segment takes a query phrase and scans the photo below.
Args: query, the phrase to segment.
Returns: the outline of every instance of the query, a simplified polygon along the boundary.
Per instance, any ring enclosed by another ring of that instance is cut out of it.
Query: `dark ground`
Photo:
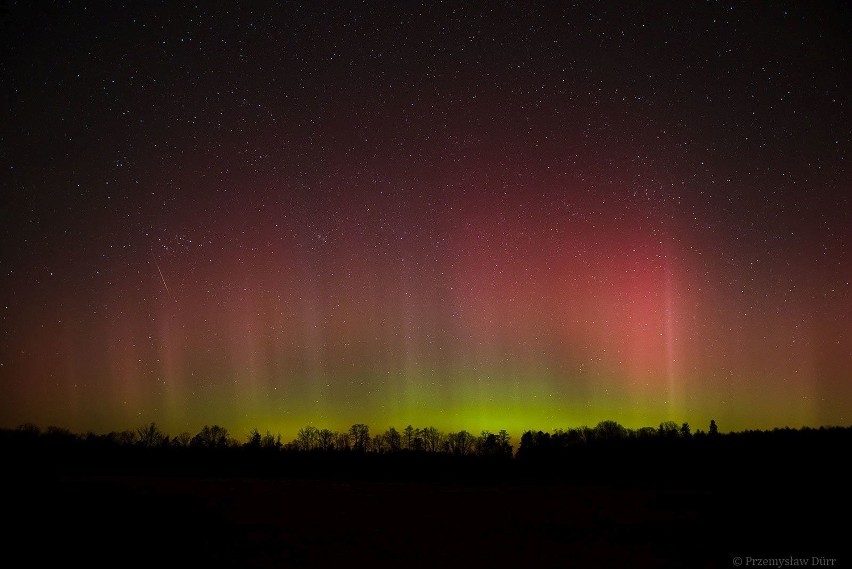
[[[255,477],[141,476],[116,475],[104,476],[65,475],[6,479],[3,491],[5,533],[3,558],[28,560],[24,566],[43,567],[81,562],[83,567],[172,566],[209,567],[513,567],[733,567],[733,557],[836,557],[835,567],[849,566],[843,547],[848,538],[849,495],[835,483],[798,485],[787,476],[743,483],[649,484],[607,484],[535,482],[446,483],[285,479]]]

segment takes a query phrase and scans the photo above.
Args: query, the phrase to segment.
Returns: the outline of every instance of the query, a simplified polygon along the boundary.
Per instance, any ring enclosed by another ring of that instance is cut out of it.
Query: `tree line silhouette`
[[[365,478],[405,481],[523,481],[643,483],[668,485],[704,481],[714,483],[760,476],[775,476],[781,464],[787,476],[806,478],[832,476],[841,469],[832,467],[852,442],[852,427],[828,427],[721,433],[713,420],[706,431],[693,431],[688,423],[663,422],[657,426],[631,429],[609,419],[595,425],[549,431],[527,431],[522,434],[516,450],[507,431],[482,431],[478,436],[467,431],[443,432],[434,427],[391,428],[373,433],[367,424],[357,423],[345,430],[337,431],[308,425],[299,430],[294,439],[284,442],[280,434],[254,429],[244,437],[236,437],[220,425],[206,425],[196,434],[183,432],[171,437],[152,422],[132,430],[78,435],[58,426],[42,430],[31,424],[0,430],[0,455],[8,458],[9,469],[26,476],[48,473],[129,474],[271,476],[348,479]]]
[[[0,431],[5,442],[29,443],[42,442],[63,445],[88,445],[94,447],[133,447],[151,449],[233,449],[237,448],[273,450],[288,453],[351,453],[368,454],[422,453],[431,454],[439,453],[457,456],[511,457],[514,453],[510,435],[504,429],[494,433],[487,430],[475,435],[465,430],[445,433],[434,427],[417,428],[410,425],[401,430],[391,427],[380,433],[371,434],[369,426],[362,423],[353,424],[347,431],[335,431],[310,425],[300,428],[294,440],[284,443],[280,434],[262,433],[255,427],[243,441],[232,436],[227,429],[218,425],[206,425],[196,434],[182,432],[173,437],[163,431],[152,421],[135,429],[104,434],[88,433],[79,436],[64,428],[52,426],[43,431],[33,424],[24,424],[15,429]]]
[[[763,441],[800,439],[817,435],[839,437],[851,436],[852,427],[778,428],[771,431],[751,430],[721,434],[715,420],[711,420],[707,431],[698,430],[693,433],[689,423],[663,422],[657,427],[627,428],[612,420],[605,420],[592,427],[586,426],[555,430],[551,432],[529,430],[523,433],[516,454],[507,430],[493,432],[484,430],[477,436],[465,430],[445,433],[432,426],[419,428],[409,425],[401,430],[391,427],[382,432],[371,433],[369,426],[362,423],[353,424],[348,430],[338,431],[308,425],[300,429],[293,440],[283,443],[281,433],[261,432],[255,427],[243,440],[235,437],[223,426],[206,424],[196,435],[185,431],[171,437],[153,422],[144,424],[133,430],[115,431],[104,434],[92,433],[76,434],[62,427],[51,426],[44,430],[28,422],[14,429],[0,429],[0,441],[7,445],[43,443],[52,446],[89,446],[95,448],[119,447],[157,449],[260,449],[291,453],[316,454],[327,453],[382,454],[415,453],[526,459],[538,456],[559,454],[586,448],[623,448],[663,445],[673,443],[687,446],[690,442],[750,440],[760,437]]]

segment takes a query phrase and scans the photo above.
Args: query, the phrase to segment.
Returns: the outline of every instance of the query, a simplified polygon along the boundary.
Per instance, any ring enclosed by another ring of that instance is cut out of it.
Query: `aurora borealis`
[[[850,174],[850,7],[843,3],[568,3],[505,5],[337,3],[110,7],[10,2],[2,18],[0,325],[0,422],[5,428],[26,422],[105,432],[154,421],[172,433],[222,423],[239,436],[254,426],[290,434],[307,423],[338,428],[362,421],[378,429],[412,423],[447,429],[553,429],[613,419],[632,427],[676,419],[703,429],[713,417],[723,430],[852,423],[852,292]]]

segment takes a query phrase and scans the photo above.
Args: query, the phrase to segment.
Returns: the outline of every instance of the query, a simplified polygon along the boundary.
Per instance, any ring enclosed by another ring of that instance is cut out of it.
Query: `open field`
[[[833,525],[826,515],[833,510],[849,511],[849,496],[829,487],[783,487],[773,483],[668,489],[649,486],[569,484],[447,484],[253,478],[146,477],[124,476],[96,477],[69,476],[53,479],[30,479],[4,485],[4,519],[14,521],[7,554],[21,554],[37,566],[81,560],[86,566],[324,567],[730,567],[734,556],[817,556],[842,559],[843,528]]]

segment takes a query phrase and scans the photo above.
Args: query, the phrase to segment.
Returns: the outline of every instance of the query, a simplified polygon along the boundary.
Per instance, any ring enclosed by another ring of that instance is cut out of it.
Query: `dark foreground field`
[[[609,484],[534,482],[451,483],[319,480],[236,477],[85,475],[14,478],[3,481],[3,521],[12,528],[4,536],[3,558],[26,560],[25,566],[142,567],[604,567],[733,567],[735,557],[817,557],[837,560],[833,566],[848,566],[849,560],[841,546],[848,538],[849,494],[834,475],[831,483],[798,485],[781,471],[778,477],[740,484],[733,481],[695,484]]]

